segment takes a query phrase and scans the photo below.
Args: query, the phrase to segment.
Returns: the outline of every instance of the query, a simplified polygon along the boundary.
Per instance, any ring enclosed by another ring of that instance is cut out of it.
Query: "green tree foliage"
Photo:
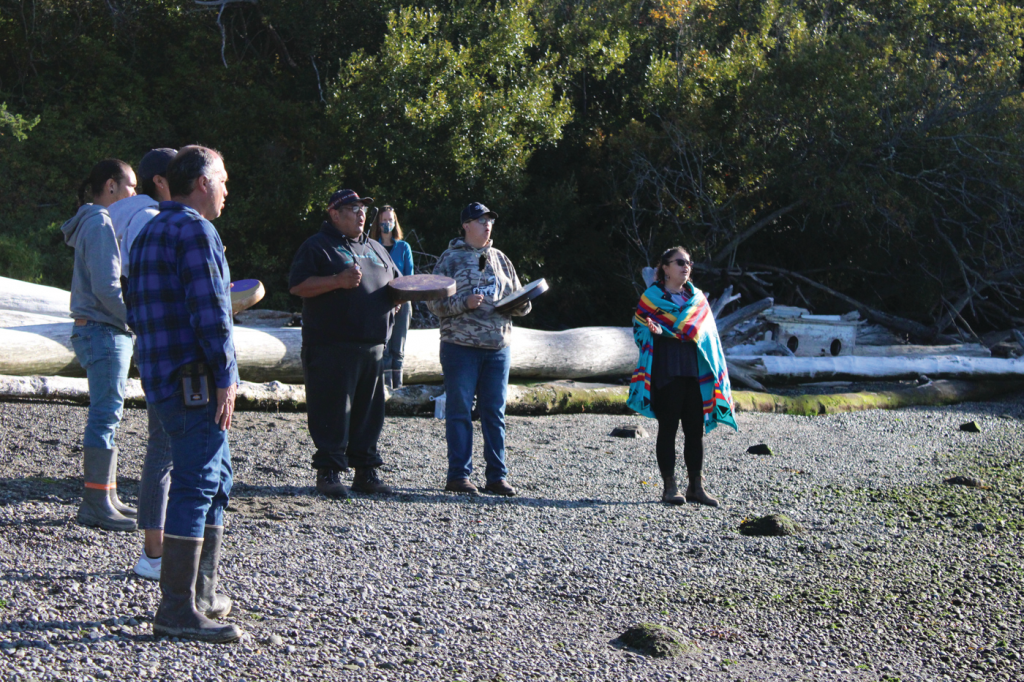
[[[526,279],[546,276],[556,289],[526,322],[549,327],[627,323],[641,268],[666,245],[685,242],[704,263],[699,283],[714,291],[720,275],[749,293],[830,310],[831,300],[776,278],[775,289],[741,274],[760,264],[798,273],[878,307],[943,329],[964,319],[1005,327],[1021,317],[1022,242],[1024,62],[1020,1],[770,0],[730,3],[719,0],[385,0],[234,0],[221,7],[169,0],[0,0],[0,274],[67,287],[72,260],[58,227],[75,209],[75,189],[95,160],[112,155],[135,164],[150,147],[203,143],[223,151],[231,178],[226,212],[219,222],[235,275],[263,279],[272,308],[294,308],[298,302],[287,294],[287,271],[296,246],[317,228],[328,191],[346,185],[397,207],[415,248],[438,255],[458,229],[458,209],[472,199],[486,202],[502,214],[494,237]]]

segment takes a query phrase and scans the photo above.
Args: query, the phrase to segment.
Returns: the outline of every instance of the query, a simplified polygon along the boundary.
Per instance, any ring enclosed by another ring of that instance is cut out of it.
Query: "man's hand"
[[[469,310],[474,310],[480,307],[485,297],[481,294],[472,294],[467,298],[466,305]]]
[[[361,269],[359,268],[358,264],[354,264],[353,266],[336,275],[335,276],[341,288],[346,289],[352,289],[358,287],[361,281],[362,275]]]
[[[217,388],[217,410],[215,416],[215,420],[220,426],[222,431],[226,431],[230,428],[231,420],[233,413],[237,387],[236,383],[226,388]]]
[[[650,318],[647,318],[647,325],[652,334],[661,334],[662,332],[661,326],[656,322]]]

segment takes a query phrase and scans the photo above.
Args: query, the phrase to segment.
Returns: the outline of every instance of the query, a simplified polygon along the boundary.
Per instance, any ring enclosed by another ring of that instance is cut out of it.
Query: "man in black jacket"
[[[290,292],[303,298],[303,342],[301,355],[305,380],[309,432],[316,447],[312,465],[317,471],[316,488],[320,493],[334,497],[347,497],[348,492],[340,479],[340,471],[352,466],[355,470],[352,489],[359,492],[391,494],[392,490],[379,479],[376,471],[383,463],[376,446],[383,426],[385,397],[381,375],[383,350],[393,327],[394,307],[387,284],[400,274],[384,247],[365,235],[366,210],[373,200],[346,188],[334,192],[328,203],[328,217],[318,233],[306,240],[296,253],[290,273]]]

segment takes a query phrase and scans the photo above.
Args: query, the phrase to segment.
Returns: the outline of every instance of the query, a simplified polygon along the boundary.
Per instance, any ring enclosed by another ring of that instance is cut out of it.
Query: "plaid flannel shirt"
[[[238,382],[230,293],[230,274],[220,237],[213,225],[193,209],[177,202],[169,201],[160,203],[160,213],[146,225],[131,247],[127,297],[129,325],[137,335],[136,359],[145,393],[150,400],[161,401],[171,397],[180,384],[179,372],[184,365],[195,362],[204,362],[211,368],[217,388],[226,388]]]

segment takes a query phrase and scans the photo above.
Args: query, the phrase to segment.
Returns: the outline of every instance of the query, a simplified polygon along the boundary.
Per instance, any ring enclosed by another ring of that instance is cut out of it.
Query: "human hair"
[[[152,178],[147,178],[140,181],[140,190],[138,193],[146,195],[155,200],[157,200],[156,191],[156,184]]]
[[[197,145],[190,145],[182,148],[175,156],[169,165],[165,176],[168,182],[169,190],[172,197],[184,197],[191,194],[195,186],[195,182],[199,177],[208,176],[211,168],[217,160],[223,161],[223,157],[217,150]]]
[[[664,251],[660,256],[656,270],[656,276],[655,278],[658,283],[664,283],[665,277],[664,269],[671,259],[672,254],[676,253],[680,253],[684,254],[686,258],[692,261],[692,257],[688,250],[681,246],[673,246]]]
[[[112,179],[119,184],[126,178],[131,169],[127,163],[115,158],[108,158],[97,163],[92,169],[89,175],[80,185],[77,193],[79,206],[89,203],[96,197],[101,194],[107,181]]]
[[[380,229],[381,214],[386,211],[391,211],[394,215],[394,225],[393,240],[400,240],[404,238],[402,230],[398,219],[397,212],[391,205],[384,205],[379,210],[371,225],[369,232],[369,237],[374,240],[381,241],[381,227]]]

